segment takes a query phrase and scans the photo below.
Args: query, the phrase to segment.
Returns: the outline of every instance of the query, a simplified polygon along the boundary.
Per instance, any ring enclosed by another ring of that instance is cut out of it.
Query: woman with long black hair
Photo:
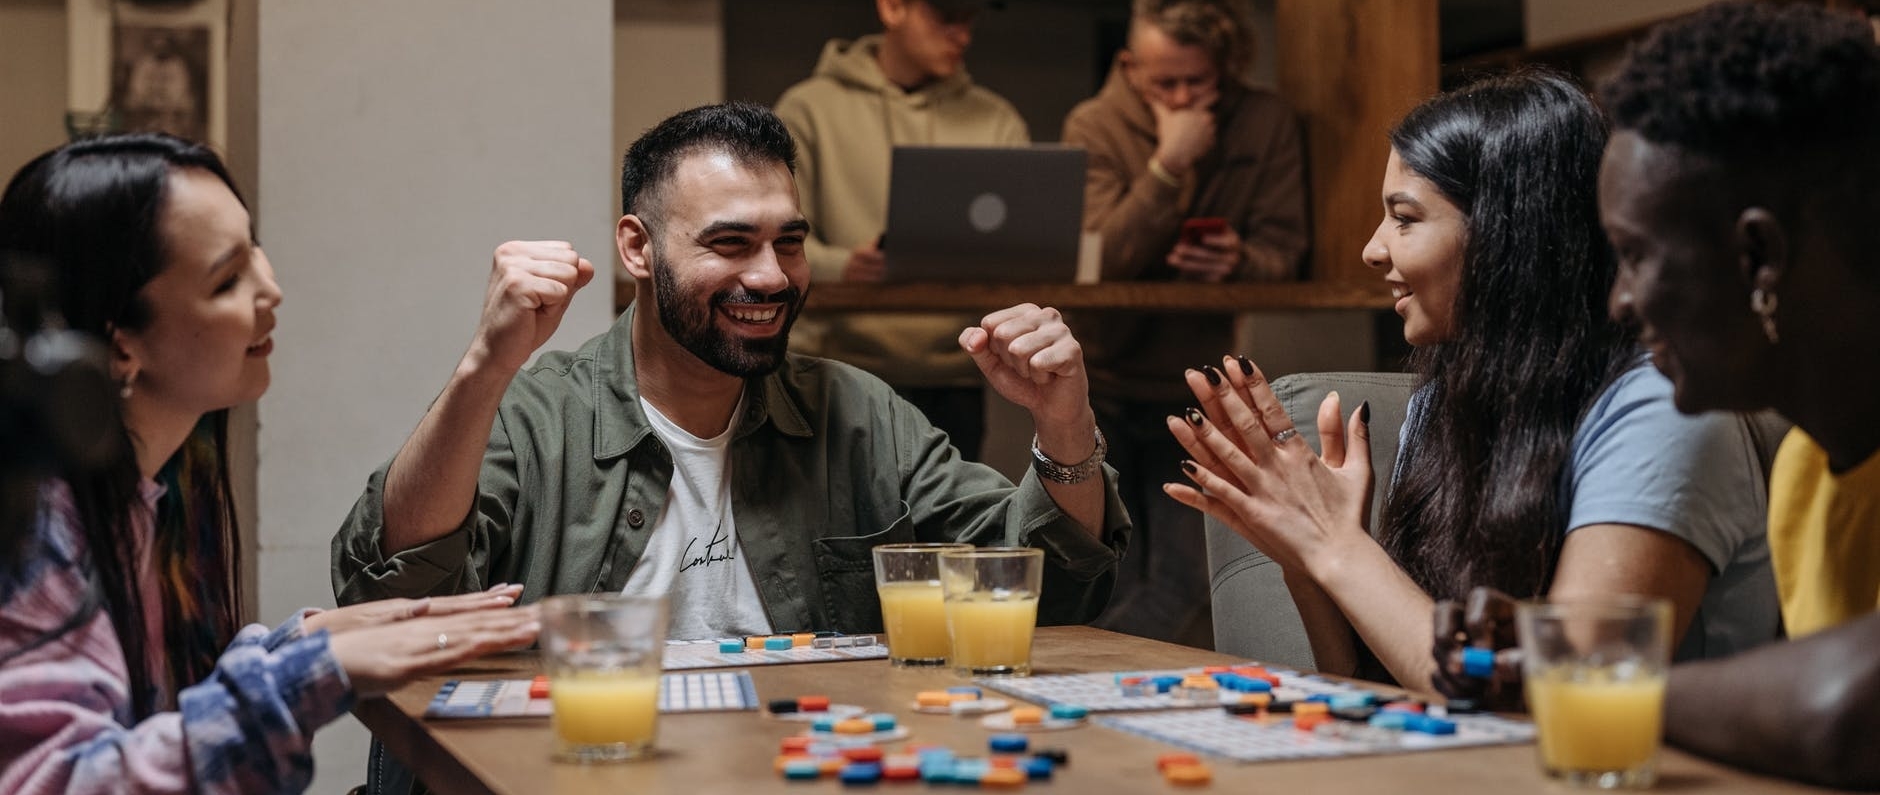
[[[1376,538],[1364,529],[1371,479],[1367,406],[1360,406],[1346,423],[1337,395],[1328,396],[1317,420],[1324,455],[1313,455],[1251,361],[1232,358],[1186,375],[1203,408],[1168,424],[1194,459],[1184,465],[1195,485],[1168,484],[1169,494],[1222,520],[1282,566],[1320,669],[1382,677],[1427,691],[1434,668],[1430,646],[1433,600],[1457,597],[1482,584],[1523,596],[1636,594],[1671,599],[1682,657],[1718,655],[1773,638],[1778,623],[1761,524],[1766,508],[1761,462],[1744,420],[1733,417],[1683,417],[1672,407],[1670,383],[1650,367],[1629,331],[1607,318],[1606,301],[1616,269],[1596,211],[1596,177],[1607,133],[1603,117],[1580,88],[1559,74],[1524,72],[1480,81],[1423,103],[1394,128],[1382,193],[1385,215],[1363,254],[1390,284],[1418,378]]]
[[[248,212],[219,158],[202,146],[162,135],[128,135],[72,143],[36,158],[15,175],[0,198],[0,253],[44,263],[57,272],[62,322],[106,342],[121,396],[114,416],[97,418],[119,441],[117,458],[95,470],[63,472],[40,489],[38,514],[17,555],[0,565],[0,791],[15,793],[164,792],[299,792],[311,780],[311,734],[362,698],[380,695],[418,675],[531,641],[537,627],[529,610],[504,610],[520,592],[512,586],[437,600],[392,600],[327,611],[305,610],[274,630],[239,626],[239,553],[226,464],[226,408],[258,398],[268,385],[275,311],[282,298],[267,259],[254,240]]]

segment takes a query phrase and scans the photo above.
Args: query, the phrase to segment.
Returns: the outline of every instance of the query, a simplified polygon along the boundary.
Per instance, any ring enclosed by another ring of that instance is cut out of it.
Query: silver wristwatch
[[[1042,479],[1062,484],[1074,484],[1082,482],[1099,473],[1107,455],[1107,441],[1099,428],[1095,434],[1095,448],[1090,456],[1084,460],[1075,464],[1063,464],[1054,460],[1043,453],[1038,446],[1038,437],[1034,434],[1031,449],[1033,460],[1033,468]]]

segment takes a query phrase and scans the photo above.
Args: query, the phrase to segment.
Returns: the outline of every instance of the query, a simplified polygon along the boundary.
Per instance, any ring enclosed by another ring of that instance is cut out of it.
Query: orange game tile
[[[1171,765],[1163,771],[1165,779],[1171,784],[1179,786],[1200,786],[1210,784],[1212,779],[1211,768],[1204,764],[1203,763]]]
[[[1200,765],[1200,760],[1198,756],[1192,753],[1182,752],[1168,752],[1157,757],[1156,766],[1159,771],[1166,771],[1170,766],[1187,765]]]

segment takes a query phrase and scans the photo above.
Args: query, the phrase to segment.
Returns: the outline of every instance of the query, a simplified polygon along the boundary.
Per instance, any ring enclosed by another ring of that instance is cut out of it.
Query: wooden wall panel
[[[1439,81],[1438,0],[1276,0],[1279,91],[1303,118],[1310,175],[1313,247],[1309,278],[1315,281],[1363,284],[1381,293],[1385,285],[1361,262],[1360,251],[1381,217],[1379,187],[1388,152],[1386,132],[1405,111],[1437,91]]]

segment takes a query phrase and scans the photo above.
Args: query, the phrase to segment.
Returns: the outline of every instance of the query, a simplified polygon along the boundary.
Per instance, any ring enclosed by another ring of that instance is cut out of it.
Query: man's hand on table
[[[1437,665],[1431,684],[1447,698],[1472,700],[1481,708],[1499,711],[1520,711],[1525,710],[1522,675],[1522,659],[1515,628],[1514,599],[1492,588],[1476,587],[1465,601],[1442,600],[1434,607],[1434,634],[1433,655]],[[1471,667],[1469,657],[1476,657],[1476,664]]]

